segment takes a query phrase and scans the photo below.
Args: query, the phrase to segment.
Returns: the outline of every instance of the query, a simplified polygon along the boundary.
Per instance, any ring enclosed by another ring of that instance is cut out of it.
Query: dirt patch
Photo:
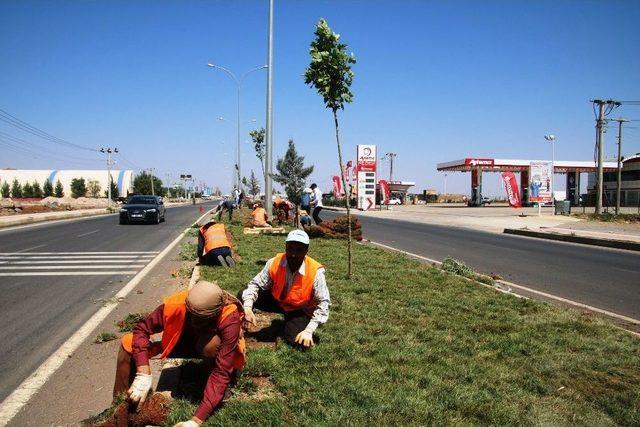
[[[234,391],[231,400],[252,401],[260,401],[272,398],[280,395],[271,381],[269,376],[265,375],[253,375],[247,374],[242,376],[241,380],[239,381],[238,386]]]
[[[134,405],[130,405],[127,401],[120,401],[100,414],[83,421],[82,425],[86,427],[142,427],[150,425],[164,425],[168,415],[171,401],[170,397],[163,393],[152,393],[142,405],[137,413]]]
[[[255,326],[250,325],[244,334],[246,343],[248,349],[265,348],[277,348],[278,344],[278,339],[282,334],[284,323],[277,314],[265,312],[257,311],[255,312],[256,322]]]
[[[304,227],[311,238],[333,238],[348,239],[348,226],[349,222],[346,215],[337,217],[334,221],[324,221],[318,225],[312,225],[308,227]],[[362,227],[356,216],[352,216],[351,219],[352,237],[359,242],[363,239],[362,232]]]

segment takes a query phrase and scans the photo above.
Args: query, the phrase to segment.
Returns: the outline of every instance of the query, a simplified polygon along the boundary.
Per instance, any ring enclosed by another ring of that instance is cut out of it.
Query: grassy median
[[[355,244],[354,254],[355,276],[346,280],[346,242],[338,240],[312,239],[309,255],[327,266],[327,278],[333,304],[329,321],[319,332],[321,343],[310,351],[300,352],[287,347],[250,349],[245,375],[268,377],[274,390],[264,399],[232,399],[215,412],[206,425],[254,424],[259,425],[327,425],[528,424],[640,425],[640,339],[589,315],[503,294],[394,253]],[[265,261],[284,248],[283,236],[245,236],[237,224],[231,227],[242,261],[233,269],[203,268],[203,278],[217,281],[222,287],[235,294],[262,268]],[[174,405],[169,422],[176,422],[193,413],[196,404],[180,399]]]

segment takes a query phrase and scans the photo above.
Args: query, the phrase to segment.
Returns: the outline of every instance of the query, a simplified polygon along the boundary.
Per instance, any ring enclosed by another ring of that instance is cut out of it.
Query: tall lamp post
[[[255,71],[267,68],[267,65],[262,65],[254,68],[246,72],[239,78],[232,72],[227,68],[211,63],[207,63],[209,67],[223,71],[229,75],[237,85],[237,157],[236,161],[237,175],[241,177],[240,156],[240,110],[241,92],[242,84],[247,75]],[[236,185],[239,189],[241,183],[239,177]]]
[[[552,202],[554,201],[555,197],[554,198],[555,180],[555,139],[556,139],[555,135],[551,134],[546,134],[548,135],[544,135],[545,140],[546,140],[551,143],[552,147],[552,163],[551,186],[551,190]],[[555,208],[554,210],[554,216],[555,214]]]

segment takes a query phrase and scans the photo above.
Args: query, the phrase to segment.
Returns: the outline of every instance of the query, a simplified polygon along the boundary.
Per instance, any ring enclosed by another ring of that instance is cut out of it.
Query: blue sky
[[[550,159],[550,148],[543,138],[544,133],[556,134],[556,159],[587,160],[593,157],[594,117],[589,98],[640,100],[640,58],[637,54],[640,43],[640,1],[294,1],[276,0],[274,79],[274,158],[283,155],[290,137],[315,170],[312,179],[328,190],[330,178],[337,170],[333,119],[314,90],[304,85],[302,75],[309,61],[308,50],[316,21],[323,16],[355,54],[354,102],[339,114],[346,159],[354,158],[357,143],[377,144],[380,152],[397,152],[395,177],[416,182],[418,190],[443,187],[443,175],[435,170],[437,163],[470,156]],[[7,0],[0,3],[0,108],[59,138],[90,147],[117,146],[122,151],[119,167],[156,167],[162,176],[189,172],[209,184],[229,189],[236,137],[236,87],[228,76],[205,66],[210,60],[239,74],[266,62],[267,1],[49,1]],[[103,158],[89,152],[72,150],[45,141],[0,122],[0,132],[25,140],[30,154],[0,144],[0,166],[30,169],[105,167]],[[265,122],[266,71],[249,74],[242,90],[242,121],[257,120],[243,125],[243,140],[249,140],[248,131]],[[243,175],[261,170],[250,144],[243,144],[242,161]],[[625,135],[625,154],[640,152],[640,132],[630,123]],[[448,174],[448,191],[469,192],[469,174]],[[612,115],[640,120],[640,106],[623,106]],[[487,193],[502,194],[496,173],[484,177]],[[614,129],[606,137],[606,154],[615,153]],[[388,164],[381,164],[382,175],[388,174]]]

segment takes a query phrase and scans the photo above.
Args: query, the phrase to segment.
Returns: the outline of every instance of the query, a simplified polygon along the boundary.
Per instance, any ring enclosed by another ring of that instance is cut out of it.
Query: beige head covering
[[[215,283],[199,280],[188,293],[185,303],[187,310],[191,313],[200,317],[215,317],[224,304],[224,291]]]

